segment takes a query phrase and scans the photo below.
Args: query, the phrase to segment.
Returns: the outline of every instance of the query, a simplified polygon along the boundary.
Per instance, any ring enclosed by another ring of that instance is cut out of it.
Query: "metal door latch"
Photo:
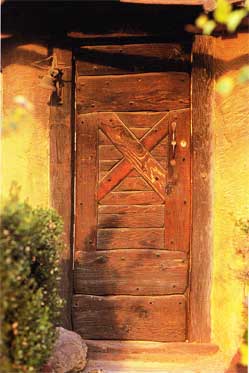
[[[172,122],[171,124],[172,132],[172,138],[171,142],[172,150],[172,157],[170,161],[170,165],[174,167],[176,164],[176,145],[177,147],[176,138],[176,124],[177,126],[176,122]]]

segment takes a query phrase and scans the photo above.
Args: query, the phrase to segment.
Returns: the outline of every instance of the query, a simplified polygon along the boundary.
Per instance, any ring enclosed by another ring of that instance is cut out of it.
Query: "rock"
[[[72,371],[76,372],[81,371],[85,368],[87,361],[87,345],[77,333],[67,330],[61,327],[57,328],[59,334],[56,342],[51,356],[47,363],[42,370],[43,373],[64,373]]]

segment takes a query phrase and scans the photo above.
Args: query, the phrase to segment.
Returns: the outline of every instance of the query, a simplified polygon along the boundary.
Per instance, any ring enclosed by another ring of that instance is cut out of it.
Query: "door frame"
[[[208,36],[196,35],[192,47],[191,100],[192,126],[192,166],[192,204],[192,220],[190,282],[189,303],[188,342],[210,342],[211,334],[210,298],[211,291],[212,229],[212,150],[213,146],[212,131],[212,116],[211,111],[213,99],[213,63],[214,37]],[[61,256],[62,277],[61,284],[61,294],[66,300],[66,305],[63,314],[63,326],[72,329],[72,305],[73,283],[72,279],[73,267],[74,232],[74,180],[75,176],[74,163],[75,141],[75,73],[73,48],[56,48],[52,51],[57,55],[58,61],[61,66],[72,66],[67,68],[63,77],[66,81],[63,91],[63,106],[50,106],[50,178],[51,206],[55,208],[63,218],[64,224],[64,235],[66,246]]]

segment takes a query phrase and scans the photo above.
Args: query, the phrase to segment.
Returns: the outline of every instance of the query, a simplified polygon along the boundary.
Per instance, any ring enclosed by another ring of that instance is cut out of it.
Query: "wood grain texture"
[[[85,339],[105,339],[118,340],[116,339],[129,340],[174,341],[184,341],[186,337],[185,335],[186,321],[186,301],[184,295],[158,296],[107,296],[75,295],[73,301],[73,310],[74,330],[78,333]]]
[[[98,229],[97,236],[97,250],[125,249],[148,249],[146,248],[155,249],[164,249],[164,228],[116,228],[110,229]]]
[[[72,282],[72,266],[71,235],[72,193],[73,188],[72,183],[72,171],[71,167],[72,163],[71,157],[72,149],[71,140],[72,136],[71,119],[71,91],[72,69],[70,68],[64,71],[63,77],[66,82],[63,91],[63,105],[57,106],[52,104],[50,107],[50,116],[49,120],[50,132],[50,184],[51,206],[56,209],[63,220],[64,226],[64,233],[63,237],[66,245],[61,255],[60,262],[62,273],[62,280],[60,286],[61,297],[66,300],[66,304],[62,313],[62,323],[65,328],[71,329]],[[70,51],[57,48],[53,52],[57,55],[58,63],[68,66],[72,65],[72,55]]]
[[[168,113],[166,112],[158,112],[145,111],[141,112],[118,112],[116,113],[123,122],[125,123],[127,127],[132,128],[151,128],[163,118]]]
[[[177,342],[165,343],[161,342],[141,341],[120,341],[86,340],[88,348],[88,358],[94,360],[116,360],[120,361],[125,359],[130,360],[154,361],[155,362],[161,361],[177,363],[178,362],[185,363],[190,360],[195,361],[195,358],[204,358],[208,356],[210,357],[218,352],[219,350],[218,346],[210,343],[203,343],[199,344],[195,343]],[[155,372],[159,372],[156,368]]]
[[[174,110],[189,107],[190,103],[189,98],[189,74],[181,72],[170,72],[166,73],[158,73],[136,74],[120,76],[94,77],[84,77],[82,76],[77,79],[77,111],[79,114],[83,113],[101,111],[139,111],[143,110],[152,111],[159,111]]]
[[[128,176],[113,190],[118,192],[125,191],[143,191],[152,190],[151,186],[141,177],[130,177]]]
[[[102,160],[119,160],[123,158],[123,157],[122,153],[118,150],[116,146],[112,145],[101,145],[100,144],[98,154],[99,152],[99,159]]]
[[[77,181],[76,186],[76,205],[75,240],[76,250],[94,250],[96,247],[96,233],[97,217],[96,194],[96,186],[98,174],[97,161],[98,133],[97,124],[93,116],[90,114],[77,119],[77,125],[76,132],[77,140],[76,163],[76,177]]]
[[[176,140],[177,144],[175,156],[176,163],[174,167],[168,164],[169,174],[169,183],[167,187],[167,194],[165,208],[165,226],[166,230],[165,239],[165,245],[170,250],[178,250],[188,252],[190,248],[191,212],[191,129],[190,109],[183,109],[185,110],[175,112],[174,120],[176,123]],[[172,157],[172,146],[170,146],[169,161]],[[172,130],[170,125],[170,138],[172,138]],[[184,148],[181,144],[181,141],[185,141]]]
[[[99,180],[101,180],[100,173],[107,171],[110,171],[115,165],[115,164],[119,162],[119,160],[99,160]]]
[[[139,44],[117,45],[85,46],[81,47],[77,55],[77,71],[79,75],[100,75],[123,74],[143,72],[170,71],[168,70],[181,71],[186,71],[189,69],[190,61],[190,53],[189,46],[185,44],[175,43],[154,43],[152,44]]]
[[[115,165],[111,172],[104,176],[99,186],[98,191],[98,199],[100,200],[125,178],[125,177],[131,173],[133,169],[133,165],[125,159],[124,159]],[[150,152],[168,133],[168,125],[170,121],[172,113],[166,113],[162,118],[160,114],[159,121],[155,123],[153,127],[141,138],[140,143]],[[126,118],[122,115],[118,114],[117,116],[126,122]],[[128,119],[131,117],[129,115]],[[143,122],[143,120],[140,121]]]
[[[128,162],[135,168],[160,196],[164,200],[165,196],[166,172],[157,161],[153,158],[149,152],[135,136],[115,114],[105,114],[99,114],[98,121],[99,126],[123,155]]]
[[[163,202],[159,195],[153,191],[129,191],[125,192],[112,192],[106,195],[100,202],[101,205],[155,205],[162,204]]]
[[[183,294],[187,288],[188,278],[188,261],[186,255],[180,252],[169,252],[142,250],[119,250],[114,252],[104,251],[100,253],[92,253],[76,252],[75,255],[74,284],[75,292],[81,294],[108,295],[154,295]]]
[[[211,325],[210,314],[211,269],[212,245],[213,238],[212,231],[212,179],[211,175],[212,169],[212,113],[214,88],[213,65],[215,38],[207,36],[196,36],[193,48],[192,94],[193,150],[193,156],[192,183],[193,181],[192,220],[193,227],[192,236],[192,261],[191,276],[190,299],[190,312],[189,335],[190,341],[201,342],[209,342]]]
[[[99,206],[98,213],[98,227],[103,228],[129,228],[142,228],[151,227],[160,228],[164,227],[164,205],[160,205],[158,206]]]

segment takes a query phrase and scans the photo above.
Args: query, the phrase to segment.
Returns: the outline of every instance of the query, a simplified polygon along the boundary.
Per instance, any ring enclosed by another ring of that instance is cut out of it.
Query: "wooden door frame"
[[[189,342],[210,342],[211,334],[210,300],[211,286],[212,232],[212,118],[211,110],[213,99],[213,54],[215,37],[196,35],[193,43],[192,52],[191,99],[192,125],[192,178],[192,227],[189,307],[188,338]],[[72,82],[75,78],[73,70],[73,59],[72,50],[57,48],[53,50],[57,55],[59,63],[65,66],[71,65],[72,69],[65,70],[64,78],[68,81],[63,90],[64,102],[62,106],[51,106],[50,117],[50,177],[51,205],[59,212],[63,219],[64,225],[66,247],[62,255],[61,263],[62,269],[61,294],[67,301],[63,314],[63,326],[72,329],[72,322],[71,317],[73,288],[72,284],[73,256],[74,208],[74,134],[75,129],[74,118],[74,99]]]
[[[211,341],[211,288],[213,234],[212,230],[213,218],[213,190],[212,186],[213,152],[213,143],[212,112],[214,96],[214,54],[215,38],[211,36],[196,35],[192,47],[191,101],[192,123],[192,228],[191,251],[190,285],[189,306],[189,341],[202,343]]]

